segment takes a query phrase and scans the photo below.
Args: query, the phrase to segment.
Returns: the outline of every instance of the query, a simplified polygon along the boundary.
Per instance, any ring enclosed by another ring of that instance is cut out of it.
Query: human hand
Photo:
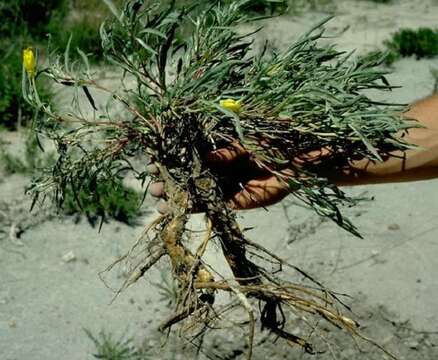
[[[287,182],[287,178],[292,176],[293,172],[289,169],[278,171],[275,175],[267,170],[260,167],[253,159],[250,153],[246,150],[238,143],[232,143],[227,147],[211,152],[207,155],[207,161],[211,169],[218,175],[221,180],[227,201],[230,208],[237,210],[251,209],[259,207],[265,207],[281,200],[290,192],[289,187]],[[161,199],[156,209],[161,213],[167,213],[170,209],[165,201],[164,182],[155,182],[150,185],[149,191],[152,196]],[[159,172],[157,165],[150,164],[147,169],[150,174],[157,175]]]

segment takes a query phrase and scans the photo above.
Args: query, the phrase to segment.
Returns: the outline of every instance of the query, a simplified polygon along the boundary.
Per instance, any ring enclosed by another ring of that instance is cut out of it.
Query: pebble
[[[10,328],[16,328],[17,326],[17,324],[15,320],[13,320],[9,321],[9,324],[8,324]]]
[[[70,251],[68,252],[62,256],[62,261],[66,263],[69,263],[77,260],[76,256],[73,251]]]
[[[397,224],[391,224],[388,226],[388,230],[394,231],[399,230],[400,230],[400,226]]]
[[[418,349],[419,345],[419,342],[415,340],[412,340],[408,342],[407,343],[406,345],[411,349]]]

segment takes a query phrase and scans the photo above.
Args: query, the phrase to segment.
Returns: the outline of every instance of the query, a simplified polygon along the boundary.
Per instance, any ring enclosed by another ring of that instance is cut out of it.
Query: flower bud
[[[238,101],[231,99],[220,100],[220,106],[228,110],[232,111],[236,113],[239,113],[241,109],[241,106],[240,101]]]

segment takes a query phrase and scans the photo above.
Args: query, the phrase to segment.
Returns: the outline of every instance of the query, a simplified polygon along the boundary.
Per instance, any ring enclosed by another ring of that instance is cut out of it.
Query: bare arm
[[[414,103],[405,114],[407,118],[415,119],[426,128],[417,128],[409,130],[406,141],[419,147],[418,149],[405,151],[404,155],[401,151],[393,153],[403,158],[394,157],[380,163],[374,163],[368,160],[360,161],[351,164],[353,170],[348,174],[343,174],[333,179],[338,185],[352,185],[423,180],[438,177],[438,95],[435,95]]]

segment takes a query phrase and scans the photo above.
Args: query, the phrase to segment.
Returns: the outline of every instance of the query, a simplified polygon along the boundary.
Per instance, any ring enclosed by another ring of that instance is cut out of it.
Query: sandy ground
[[[7,236],[0,238],[0,359],[11,360],[91,359],[94,347],[83,331],[84,327],[96,333],[102,328],[117,335],[126,334],[157,349],[150,359],[190,359],[195,357],[190,350],[181,351],[182,342],[173,339],[167,350],[162,350],[155,329],[165,315],[166,307],[153,283],[161,281],[159,271],[153,272],[144,280],[129,289],[110,305],[113,294],[96,275],[130,246],[146,224],[154,217],[152,199],[145,204],[145,214],[139,226],[130,227],[116,222],[105,224],[100,234],[85,221],[75,224],[72,219],[59,219],[42,210],[33,214],[28,213],[29,200],[23,195],[28,179],[18,175],[6,177],[2,175],[0,182],[0,231],[10,232],[11,224],[27,224],[26,230],[14,244]],[[412,183],[363,186],[346,190],[355,194],[365,194],[376,199],[348,211],[364,236],[363,240],[354,238],[327,221],[321,221],[316,215],[287,201],[270,208],[268,213],[261,210],[240,213],[242,224],[256,227],[249,236],[271,249],[278,251],[291,262],[301,267],[333,289],[350,294],[355,311],[364,325],[365,332],[406,360],[438,359],[438,218],[438,180]],[[335,32],[350,27],[337,41],[341,49],[363,52],[376,48],[399,27],[438,26],[438,6],[431,1],[412,1],[394,1],[394,5],[379,5],[365,1],[339,1],[336,19],[331,22],[329,29]],[[438,60],[403,59],[394,65],[394,72],[389,78],[392,83],[404,87],[378,96],[382,99],[400,102],[411,102],[430,94],[434,84],[429,69],[438,66]],[[274,37],[275,45],[281,47],[323,17],[322,13],[311,12],[297,17],[284,17],[268,22],[260,40]],[[342,335],[333,339],[333,355],[328,352],[312,357],[322,359],[336,356],[340,359],[375,359],[386,358],[378,350],[365,346],[360,351],[349,337]],[[227,359],[241,359],[243,337],[228,334],[211,341],[208,354],[200,358]],[[254,359],[306,359],[311,358],[298,350],[294,352],[287,347],[262,345]],[[109,274],[108,283],[117,284],[123,279],[123,268]],[[74,261],[66,262],[62,257],[70,252],[74,252]],[[19,136],[12,134],[7,139],[18,143]]]

